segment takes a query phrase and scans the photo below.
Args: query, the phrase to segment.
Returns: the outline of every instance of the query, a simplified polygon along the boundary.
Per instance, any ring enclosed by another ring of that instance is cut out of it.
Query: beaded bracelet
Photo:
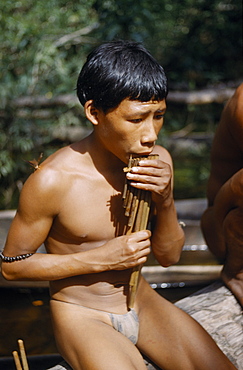
[[[33,255],[33,253],[29,253],[21,255],[19,255],[12,257],[4,256],[2,252],[0,252],[0,258],[1,258],[3,262],[13,262],[22,260],[27,258]]]

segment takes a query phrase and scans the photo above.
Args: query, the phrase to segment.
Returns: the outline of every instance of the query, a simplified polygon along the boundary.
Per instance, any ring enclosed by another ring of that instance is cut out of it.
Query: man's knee
[[[213,212],[213,207],[208,207],[203,213],[201,217],[200,224],[201,228],[203,232],[203,233],[207,234],[208,230],[211,229],[212,224]]]

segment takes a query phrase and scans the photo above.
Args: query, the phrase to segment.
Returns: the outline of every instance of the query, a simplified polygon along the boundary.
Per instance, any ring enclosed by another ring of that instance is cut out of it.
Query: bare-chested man
[[[77,92],[87,117],[93,125],[93,132],[83,140],[58,151],[43,162],[38,170],[29,177],[21,193],[18,210],[11,226],[2,258],[3,275],[10,280],[50,280],[51,308],[54,331],[59,351],[74,370],[144,370],[145,366],[141,353],[146,355],[163,369],[184,370],[235,369],[204,329],[189,316],[157,294],[141,276],[133,310],[129,310],[127,305],[129,280],[133,266],[145,263],[151,247],[160,265],[168,266],[178,261],[184,241],[184,235],[178,223],[172,192],[172,163],[170,155],[163,147],[154,145],[163,123],[166,106],[167,84],[164,70],[140,44],[119,41],[99,46],[89,57],[79,76],[77,87]],[[141,162],[126,176],[134,187],[151,191],[154,213],[152,233],[148,230],[135,232],[130,235],[123,235],[126,222],[121,198],[125,177],[123,170],[131,153],[141,156],[157,152],[159,159]],[[44,241],[48,254],[34,253]],[[26,255],[17,260],[16,255]],[[8,263],[5,256],[13,258]]]
[[[241,84],[226,105],[222,113],[221,119],[216,131],[212,147],[211,158],[211,171],[208,183],[207,195],[208,199],[208,207],[202,218],[201,224],[203,233],[206,241],[210,249],[224,264],[221,275],[224,282],[243,306],[243,167],[243,84]]]

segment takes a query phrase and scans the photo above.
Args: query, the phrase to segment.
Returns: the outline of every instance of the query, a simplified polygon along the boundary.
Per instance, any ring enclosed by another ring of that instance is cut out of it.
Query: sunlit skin
[[[106,149],[127,164],[130,153],[141,155],[151,154],[159,133],[162,127],[164,119],[164,115],[166,110],[166,104],[164,100],[159,102],[155,101],[146,102],[132,101],[125,99],[117,108],[112,110],[105,114],[101,111],[93,109],[92,101],[89,101],[85,104],[87,109],[92,116],[90,117],[95,125],[98,121],[103,122],[96,127],[97,141],[100,141]]]
[[[201,224],[204,236],[210,249],[220,260],[224,265],[221,275],[224,282],[233,293],[242,307],[243,305],[243,199],[243,125],[243,84],[241,84],[227,104],[222,113],[221,119],[217,129],[213,143],[211,157],[211,171],[208,183],[207,195],[208,199],[208,208],[203,215]]]
[[[44,241],[48,254],[36,254],[20,262],[2,263],[4,277],[11,280],[50,280],[52,318],[58,349],[74,370],[114,370],[114,363],[116,370],[146,370],[140,351],[144,353],[164,369],[182,370],[235,369],[201,326],[186,314],[157,294],[141,276],[134,306],[140,321],[139,339],[136,346],[122,334],[113,329],[108,312],[123,314],[127,312],[128,284],[132,267],[145,263],[151,249],[160,264],[165,267],[178,262],[184,242],[184,235],[178,223],[173,197],[173,168],[171,158],[166,149],[154,144],[163,123],[166,106],[165,100],[144,102],[125,99],[116,108],[105,113],[100,109],[96,108],[91,100],[85,104],[85,114],[95,128],[90,135],[81,141],[60,150],[44,161],[36,172],[29,177],[22,190],[18,210],[11,227],[4,252],[6,256],[35,252]],[[121,198],[126,175],[135,187],[152,191],[153,208],[156,215],[152,231],[145,230],[124,236],[126,221]],[[131,152],[140,156],[154,152],[159,155],[159,159],[141,162],[127,176],[123,171]]]

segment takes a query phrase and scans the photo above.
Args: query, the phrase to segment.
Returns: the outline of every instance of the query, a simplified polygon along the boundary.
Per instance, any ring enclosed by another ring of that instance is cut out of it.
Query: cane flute
[[[130,185],[129,179],[128,181],[126,178],[123,193],[123,206],[125,210],[125,214],[128,218],[126,234],[129,235],[134,232],[146,229],[148,223],[151,204],[151,192],[149,191],[138,189]],[[137,265],[139,266],[134,267],[130,278],[129,285],[130,290],[129,294],[128,307],[133,308],[142,265]],[[132,167],[138,166],[140,160],[146,160],[157,159],[159,156],[156,154],[152,155],[149,155],[145,157],[134,157],[131,155],[129,159],[128,166],[124,168],[124,172],[130,172]]]

